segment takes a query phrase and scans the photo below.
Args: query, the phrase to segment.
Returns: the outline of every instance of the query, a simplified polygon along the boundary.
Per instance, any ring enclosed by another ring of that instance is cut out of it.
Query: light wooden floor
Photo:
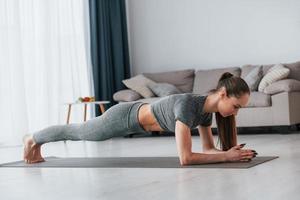
[[[239,135],[239,143],[247,143],[246,147],[255,149],[261,156],[277,155],[281,158],[247,169],[160,169],[106,168],[92,169],[24,168],[19,169],[13,168],[0,168],[0,196],[2,200],[21,199],[39,200],[44,199],[81,199],[85,200],[92,199],[140,200],[169,199],[241,199],[246,200],[261,199],[266,200],[298,199],[300,194],[300,132],[286,135],[276,134],[265,134]],[[174,137],[148,137],[138,138],[116,138],[100,142],[59,142],[46,144],[43,149],[44,156],[120,156],[176,156],[177,154]],[[0,148],[0,163],[22,159],[22,147]],[[193,151],[200,151],[201,147],[199,136],[193,136]]]

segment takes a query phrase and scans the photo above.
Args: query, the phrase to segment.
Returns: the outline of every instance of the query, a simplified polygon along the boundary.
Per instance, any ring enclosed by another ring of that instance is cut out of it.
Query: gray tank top
[[[210,126],[212,123],[212,113],[204,113],[203,108],[207,96],[202,96],[197,94],[189,93],[185,93],[183,94],[175,94],[164,97],[159,100],[155,102],[150,103],[151,110],[154,116],[161,127],[163,129],[166,131],[170,131],[175,132],[175,126],[176,120],[178,120],[185,124],[191,129],[195,129],[198,125],[205,126]]]

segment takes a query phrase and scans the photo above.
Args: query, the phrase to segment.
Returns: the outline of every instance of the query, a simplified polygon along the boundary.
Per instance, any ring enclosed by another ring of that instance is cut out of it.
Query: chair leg
[[[65,123],[69,124],[71,112],[71,108],[72,106],[70,103],[68,106],[67,122]]]
[[[87,111],[87,104],[84,104],[84,123],[86,121]]]
[[[105,108],[103,104],[99,104],[100,110],[102,115],[105,111]]]

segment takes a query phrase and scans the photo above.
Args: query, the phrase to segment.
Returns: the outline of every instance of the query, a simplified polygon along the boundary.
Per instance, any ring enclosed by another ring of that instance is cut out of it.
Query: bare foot
[[[34,163],[43,162],[45,161],[43,157],[41,155],[41,146],[40,144],[36,144],[34,140],[33,139],[32,135],[28,135],[28,134],[23,137],[24,151],[24,153],[23,158],[25,162],[30,164]]]

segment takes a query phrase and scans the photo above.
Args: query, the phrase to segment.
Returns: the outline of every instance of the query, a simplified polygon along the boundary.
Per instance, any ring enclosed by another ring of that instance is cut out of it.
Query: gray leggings
[[[82,123],[76,123],[64,125],[56,125],[48,127],[37,132],[33,133],[33,138],[37,144],[42,144],[50,142],[60,141],[65,140],[72,140],[76,141],[80,140],[99,141],[109,139],[113,137],[124,136],[134,133],[150,133],[145,131],[138,121],[138,111],[141,105],[146,104],[141,102],[127,102],[125,103],[120,103],[111,107],[105,112],[102,115]]]

